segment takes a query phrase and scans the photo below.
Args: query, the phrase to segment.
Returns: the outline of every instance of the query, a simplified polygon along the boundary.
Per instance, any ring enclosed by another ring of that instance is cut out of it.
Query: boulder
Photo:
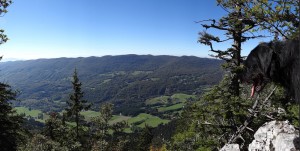
[[[254,135],[254,139],[251,144],[249,144],[248,150],[251,151],[295,151],[299,150],[300,146],[299,133],[294,127],[293,125],[290,125],[288,121],[272,121],[266,123],[258,129],[256,133]]]

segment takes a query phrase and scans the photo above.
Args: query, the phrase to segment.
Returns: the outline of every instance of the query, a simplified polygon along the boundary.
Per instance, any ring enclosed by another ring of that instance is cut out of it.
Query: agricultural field
[[[146,100],[146,105],[151,108],[157,111],[158,112],[160,112],[168,114],[173,115],[182,109],[183,109],[187,102],[196,100],[198,96],[194,95],[190,95],[181,93],[177,93],[170,96],[162,96]]]
[[[28,108],[24,107],[15,107],[15,111],[16,110],[18,114],[23,114],[23,112],[26,116],[37,117],[38,117],[38,114],[43,112],[39,111],[41,110],[32,110]]]
[[[139,124],[136,126],[140,127],[144,127],[145,125],[146,124],[152,127],[155,127],[159,125],[160,124],[164,124],[169,122],[169,120],[165,120],[160,118],[159,117],[144,113],[142,113],[138,115],[129,119],[128,118],[128,123],[129,125],[134,124]]]
[[[142,113],[134,117],[119,115],[113,115],[113,116],[109,122],[111,124],[112,124],[123,121],[127,121],[128,123],[128,125],[134,125],[141,128],[145,127],[145,125],[152,126],[150,127],[155,127],[159,125],[160,124],[164,124],[169,122],[169,120],[162,119],[156,116],[144,113]],[[49,115],[45,113],[41,113],[43,112],[39,110],[30,110],[29,108],[23,107],[15,107],[15,111],[16,110],[18,114],[25,114],[25,117],[32,118],[40,122],[45,123],[45,122],[49,117]],[[87,110],[89,111],[85,111],[81,112],[81,115],[84,116],[86,121],[90,121],[91,119],[92,118],[100,115],[100,113],[95,111]],[[127,132],[131,132],[130,128],[129,128],[125,131]],[[76,123],[68,122],[68,124],[73,125]],[[168,110],[168,108],[167,108],[164,110]],[[40,117],[41,115],[42,117],[42,118]]]
[[[146,100],[146,105],[164,104],[170,104],[183,103],[191,99],[195,100],[197,98],[196,95],[190,95],[181,93],[177,93],[170,96],[162,96]]]
[[[157,108],[158,110],[158,112],[164,112],[169,111],[182,109],[184,107],[185,103],[177,103],[179,104],[175,104],[170,106],[164,106]]]
[[[84,116],[84,117],[86,121],[90,121],[92,119],[90,118],[96,117],[100,115],[100,112],[92,111],[93,110],[89,110],[87,111],[83,111],[79,113],[83,116]]]
[[[117,115],[113,115],[113,116],[109,122],[109,124],[114,124],[118,122],[125,121],[127,121],[133,117],[127,116]]]
[[[28,108],[24,107],[15,107],[15,109],[17,113],[18,114],[22,114],[20,115],[24,114],[26,118],[33,118],[37,121],[43,123],[45,123],[45,120],[49,118],[49,115],[44,113],[41,112],[43,111],[37,110],[32,110]]]

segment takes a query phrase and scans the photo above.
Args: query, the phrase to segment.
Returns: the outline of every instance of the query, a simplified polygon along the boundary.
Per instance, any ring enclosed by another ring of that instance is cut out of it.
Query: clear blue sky
[[[203,30],[200,24],[196,24],[195,21],[213,18],[219,19],[225,13],[221,8],[217,6],[215,0],[14,0],[14,3],[8,8],[9,12],[4,17],[0,18],[0,28],[3,28],[10,39],[6,44],[0,46],[0,54],[7,58],[29,59],[44,58],[91,56],[134,54],[173,55],[179,56],[184,55],[192,55],[202,57],[208,57],[209,51],[209,47],[197,43],[198,32]],[[255,46],[257,42],[244,45],[245,55]],[[219,48],[226,47],[223,45]]]

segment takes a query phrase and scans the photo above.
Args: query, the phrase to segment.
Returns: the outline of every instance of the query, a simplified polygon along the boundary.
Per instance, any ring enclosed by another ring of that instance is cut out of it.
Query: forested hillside
[[[18,98],[22,101],[15,104],[45,111],[57,111],[62,110],[71,91],[71,80],[74,69],[76,68],[78,72],[78,76],[81,80],[85,98],[95,106],[99,103],[109,101],[116,104],[116,110],[128,108],[139,108],[148,99],[164,95],[170,96],[176,93],[195,94],[200,94],[206,88],[219,82],[223,75],[220,69],[220,65],[222,61],[213,59],[201,58],[189,56],[178,57],[172,56],[130,55],[122,56],[109,56],[99,57],[75,58],[40,59],[36,60],[8,62],[0,63],[0,69],[1,73],[0,80],[11,85],[19,91]]]

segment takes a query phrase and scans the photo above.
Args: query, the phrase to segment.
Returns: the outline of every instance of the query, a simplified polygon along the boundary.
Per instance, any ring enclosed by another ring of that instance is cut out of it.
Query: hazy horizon
[[[115,56],[124,56],[129,55],[146,56],[167,56],[182,57],[186,57],[184,56],[191,57],[205,58],[214,59],[219,59],[214,57],[209,56],[203,57],[192,55],[160,55],[144,54],[119,54],[117,55],[111,55],[95,56],[86,56],[82,57],[84,56],[72,57],[63,57],[65,56],[60,57],[56,57],[42,58],[44,57],[38,58],[31,58],[33,59],[29,58],[30,59],[22,58],[6,58],[4,55],[0,61],[0,63],[3,62],[22,61],[34,60],[45,59],[50,59],[67,58],[81,58],[98,57]]]
[[[26,60],[42,58],[77,57],[99,56],[112,55],[137,54],[141,55],[145,54],[158,55],[188,56],[209,57],[209,47],[198,43],[197,44],[198,32],[205,30],[200,25],[194,22],[213,18],[217,19],[223,16],[226,12],[221,8],[217,6],[215,1],[183,0],[146,0],[142,1],[138,0],[92,0],[84,2],[76,0],[53,0],[49,1],[41,0],[30,0],[24,1],[16,0],[8,9],[8,13],[0,18],[0,23],[5,31],[10,40],[0,47],[0,55],[12,60]],[[243,55],[247,55],[251,49],[255,47],[260,40],[251,40],[243,45]],[[231,43],[223,43],[220,45],[216,45],[215,49],[226,49],[231,46]],[[212,30],[212,34],[221,34]]]

